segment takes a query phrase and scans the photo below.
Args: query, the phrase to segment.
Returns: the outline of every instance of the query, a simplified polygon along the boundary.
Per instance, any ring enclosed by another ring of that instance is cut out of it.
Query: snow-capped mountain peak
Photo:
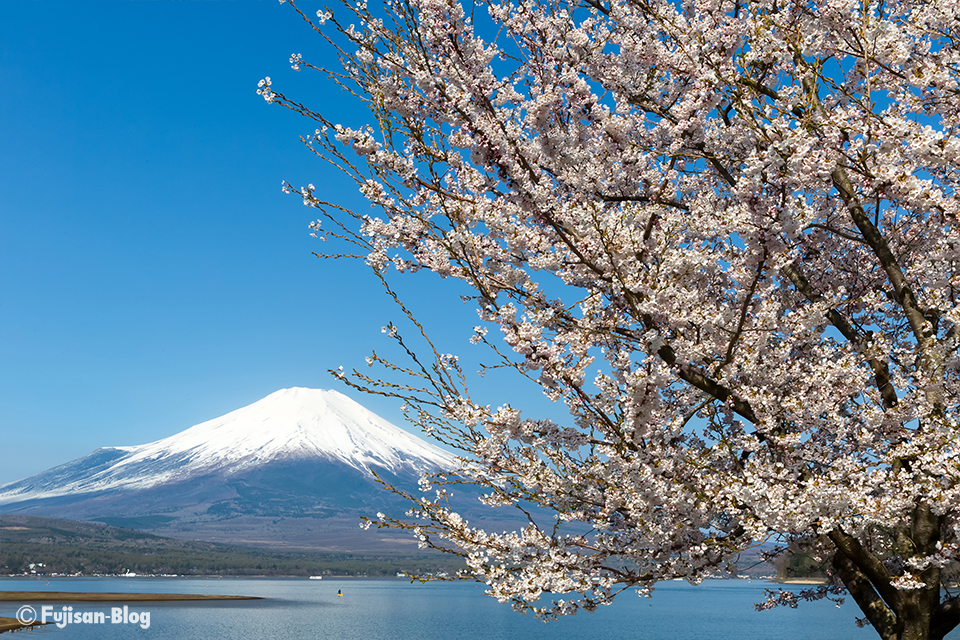
[[[406,461],[419,460],[431,467],[450,465],[448,454],[388,422],[339,392],[304,388],[289,388],[275,392],[259,401],[215,419],[201,423],[173,436],[138,447],[129,458],[130,462],[183,454],[190,458],[190,467],[216,465],[244,466],[279,458],[322,457],[335,458],[353,467],[367,469],[372,465],[394,470]]]
[[[269,462],[327,459],[367,473],[374,468],[395,473],[406,471],[417,473],[454,466],[453,457],[439,448],[395,426],[339,392],[304,388],[291,388],[278,391],[252,404],[163,439],[139,446],[102,448],[83,458],[26,479],[0,487],[0,504],[43,498],[113,490],[137,490],[216,473],[228,476]]]

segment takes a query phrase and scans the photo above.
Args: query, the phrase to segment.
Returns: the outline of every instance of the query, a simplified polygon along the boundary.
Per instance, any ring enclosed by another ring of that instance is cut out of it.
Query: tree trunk
[[[939,586],[899,592],[892,607],[887,604],[861,570],[841,551],[837,551],[833,559],[834,570],[882,640],[941,640],[960,623],[960,598],[949,598],[941,601]]]
[[[838,528],[830,533],[829,538],[837,549],[831,562],[836,573],[882,640],[942,640],[944,636],[960,624],[960,599],[952,597],[941,600],[941,575],[939,566],[931,565],[918,576],[924,586],[914,589],[898,589],[893,586],[893,577],[881,560],[855,538]],[[942,521],[922,502],[915,508],[910,525],[897,533],[899,550],[904,558],[929,556],[935,553]]]

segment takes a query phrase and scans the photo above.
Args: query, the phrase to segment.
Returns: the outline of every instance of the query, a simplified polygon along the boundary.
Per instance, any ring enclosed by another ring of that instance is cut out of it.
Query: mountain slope
[[[421,473],[455,466],[451,455],[393,425],[338,392],[297,388],[280,390],[255,403],[152,443],[136,446],[101,448],[81,458],[20,481],[0,486],[0,512],[125,523],[169,536],[287,547],[342,548],[377,548],[383,544],[397,545],[402,538],[382,533],[358,537],[358,517],[383,510],[401,514],[406,507],[374,481],[371,471],[398,487],[414,492]]]
[[[364,473],[376,469],[394,474],[417,473],[453,466],[452,457],[440,449],[395,426],[336,391],[293,388],[278,391],[255,403],[155,442],[139,446],[101,448],[87,456],[29,478],[0,487],[0,505],[31,500],[115,490],[139,490],[216,473],[237,474],[271,462],[304,460],[337,462]]]
[[[460,567],[456,559],[434,554],[369,553],[353,554],[341,552],[271,551],[233,545],[179,540],[101,524],[84,523],[31,516],[0,515],[0,574],[16,573],[45,574],[86,574],[121,573],[199,575],[374,575],[394,576],[399,570],[420,573],[443,571],[452,572]]]

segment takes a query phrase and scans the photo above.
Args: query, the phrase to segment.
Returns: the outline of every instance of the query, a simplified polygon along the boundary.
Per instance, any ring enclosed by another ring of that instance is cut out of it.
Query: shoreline
[[[36,580],[89,579],[109,578],[114,579],[174,579],[195,580],[268,579],[309,579],[310,575],[290,574],[275,575],[271,574],[231,574],[227,575],[217,574],[151,574],[147,573],[134,575],[116,574],[26,574],[18,573],[16,574],[0,574],[0,579]],[[403,579],[403,576],[386,575],[320,574],[312,575],[322,575],[322,579],[370,579],[379,580],[397,578]]]
[[[824,585],[829,583],[829,580],[825,578],[785,578],[783,579],[774,579],[769,581],[774,583],[792,585]]]

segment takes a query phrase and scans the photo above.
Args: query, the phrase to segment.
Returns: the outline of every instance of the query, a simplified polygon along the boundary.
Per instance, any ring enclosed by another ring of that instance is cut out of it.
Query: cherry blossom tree
[[[960,599],[948,590],[960,553],[958,445],[960,234],[957,223],[960,146],[960,4],[954,0],[457,0],[390,0],[386,6],[293,7],[335,51],[340,65],[332,70],[294,54],[293,68],[319,71],[370,109],[350,128],[280,92],[267,77],[258,90],[265,99],[316,121],[306,146],[353,177],[375,212],[325,201],[321,189],[284,185],[321,213],[313,229],[336,247],[327,254],[362,257],[387,286],[392,273],[427,271],[463,282],[480,316],[472,341],[492,348],[501,366],[535,382],[570,415],[555,422],[473,401],[457,357],[407,343],[392,324],[388,331],[410,355],[406,364],[371,356],[387,378],[357,371],[340,374],[352,385],[406,399],[412,419],[461,454],[461,468],[431,479],[436,493],[415,497],[410,520],[381,516],[372,524],[411,528],[424,544],[464,556],[467,575],[489,584],[489,594],[547,618],[596,608],[626,588],[648,594],[657,581],[679,577],[694,582],[731,568],[739,553],[767,541],[810,554],[828,566],[831,583],[802,592],[771,592],[762,607],[850,595],[883,639],[940,639],[960,622]],[[493,533],[467,521],[445,499],[452,485],[481,486],[486,504],[519,508],[528,523],[515,532]]]

